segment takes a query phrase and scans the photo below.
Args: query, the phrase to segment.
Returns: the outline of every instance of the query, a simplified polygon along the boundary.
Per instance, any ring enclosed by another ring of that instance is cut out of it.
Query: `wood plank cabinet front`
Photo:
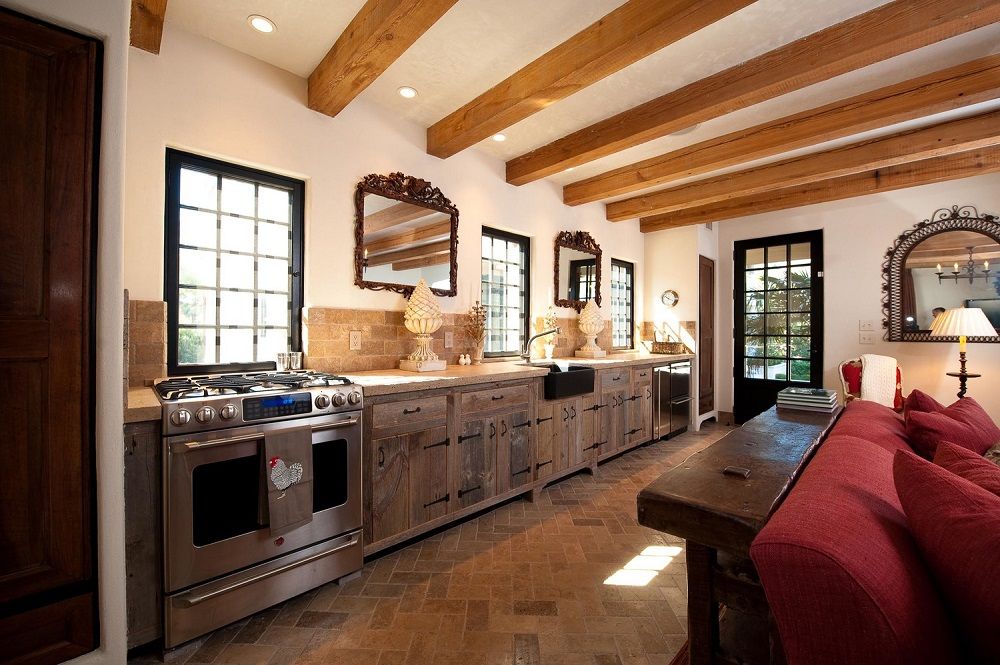
[[[495,416],[465,416],[461,421],[458,429],[455,477],[453,484],[457,508],[465,508],[492,497],[496,492],[496,458],[498,431]]]
[[[498,449],[504,451],[503,457],[505,464],[498,469],[498,478],[501,492],[520,487],[531,483],[534,479],[533,466],[535,436],[528,410],[523,409],[499,415],[497,419],[499,432]]]

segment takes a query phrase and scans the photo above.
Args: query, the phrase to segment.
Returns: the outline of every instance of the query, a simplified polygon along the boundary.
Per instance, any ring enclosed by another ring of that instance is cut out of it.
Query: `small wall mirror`
[[[1000,332],[1000,244],[1000,223],[992,215],[979,215],[972,206],[955,207],[938,211],[934,216],[901,236],[894,247],[888,251],[884,275],[888,332],[887,337],[890,341],[938,341],[950,338],[930,337],[930,326],[935,316],[947,309],[962,307],[980,307]]]
[[[592,298],[599,306],[601,302],[600,284],[601,280],[601,263],[602,253],[600,247],[588,233],[582,231],[574,232],[564,231],[559,233],[555,241],[554,274],[555,306],[574,308],[578,313]]]
[[[356,187],[355,200],[356,215],[355,224],[355,284],[361,288],[392,291],[408,296],[422,277],[436,295],[453,296],[457,294],[457,269],[458,209],[430,182],[400,173],[393,173],[386,176],[372,174],[365,177]]]

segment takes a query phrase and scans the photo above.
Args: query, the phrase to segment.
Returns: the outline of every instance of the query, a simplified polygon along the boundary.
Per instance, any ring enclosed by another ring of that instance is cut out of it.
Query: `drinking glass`
[[[278,352],[276,355],[276,371],[281,372],[287,371],[289,367],[290,358],[289,353],[285,352]]]
[[[302,352],[288,352],[289,362],[289,369],[295,371],[302,370]]]

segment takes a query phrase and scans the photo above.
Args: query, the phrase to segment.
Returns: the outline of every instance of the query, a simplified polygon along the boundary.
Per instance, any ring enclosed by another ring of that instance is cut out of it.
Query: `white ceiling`
[[[429,126],[620,5],[625,0],[460,0],[360,96],[390,110],[396,116]],[[506,129],[506,142],[483,141],[476,147],[506,161],[585,126],[885,3],[888,0],[758,0],[757,2]],[[166,21],[304,77],[308,75],[361,7],[365,0],[170,0]],[[719,135],[1000,51],[1000,24],[995,24],[712,120],[687,133],[661,138],[549,178],[560,185]],[[278,30],[266,36],[247,27],[249,14],[261,14],[275,21]],[[417,88],[419,96],[409,101],[396,93],[403,84]],[[888,133],[888,128],[866,136]]]

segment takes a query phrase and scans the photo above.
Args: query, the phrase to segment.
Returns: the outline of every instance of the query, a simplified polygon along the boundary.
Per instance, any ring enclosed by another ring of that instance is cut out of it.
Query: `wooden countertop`
[[[153,389],[149,387],[136,387],[128,389],[128,401],[125,411],[125,423],[155,421],[161,419],[161,405]]]

